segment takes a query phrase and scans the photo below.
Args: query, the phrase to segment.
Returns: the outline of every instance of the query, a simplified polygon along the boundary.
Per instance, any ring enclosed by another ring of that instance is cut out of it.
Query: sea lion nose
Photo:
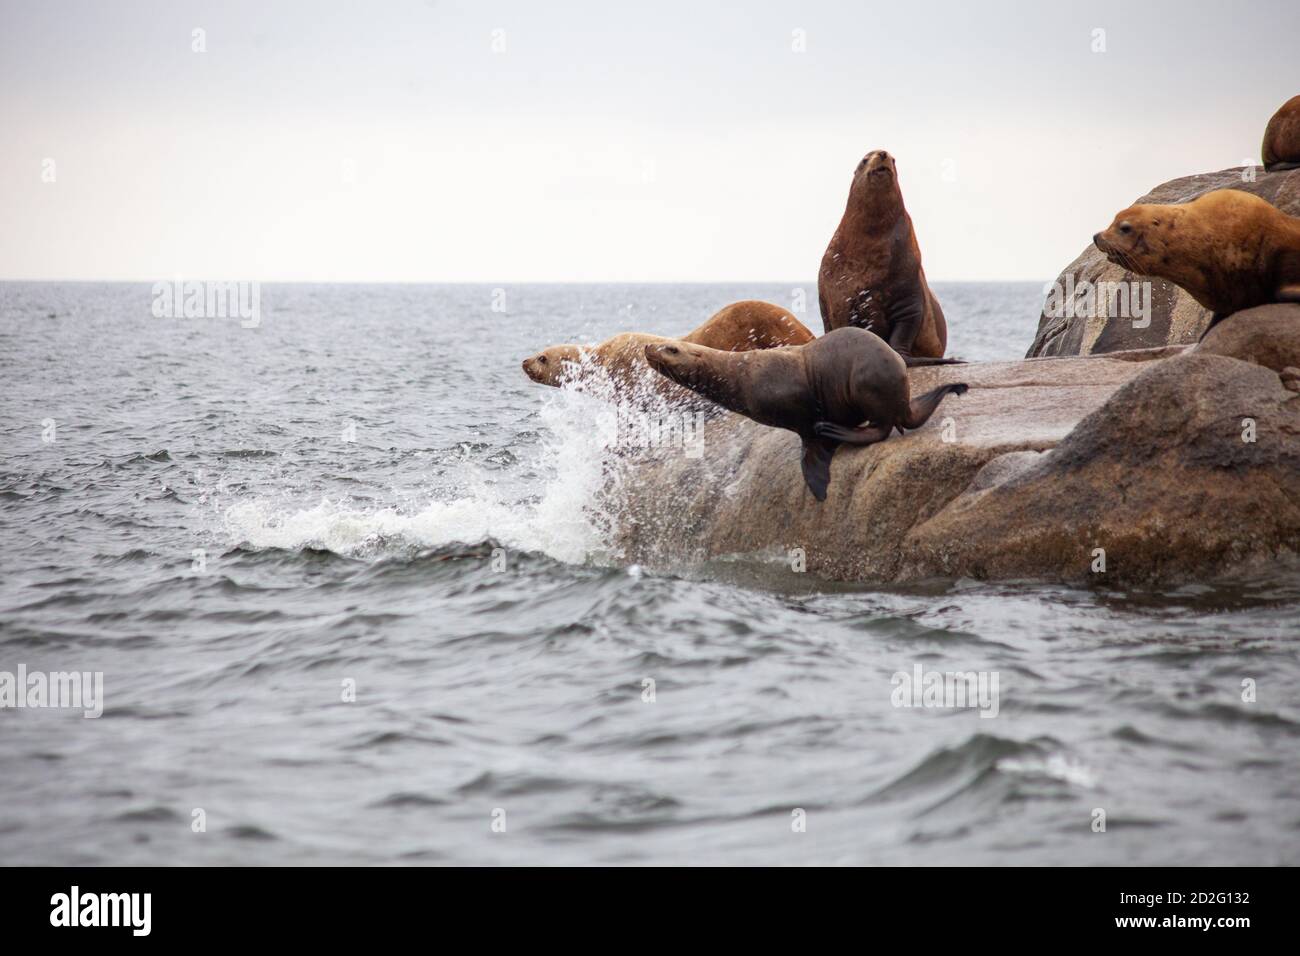
[[[1102,233],[1098,233],[1094,234],[1093,239],[1094,244],[1100,244]]]

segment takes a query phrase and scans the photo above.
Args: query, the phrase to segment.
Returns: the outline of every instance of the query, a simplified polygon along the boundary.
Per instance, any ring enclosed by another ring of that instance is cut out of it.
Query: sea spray
[[[493,541],[508,549],[540,552],[569,564],[601,559],[613,521],[625,462],[619,434],[620,421],[628,419],[628,397],[601,369],[587,366],[580,378],[563,388],[544,390],[538,411],[540,438],[537,444],[518,451],[519,465],[505,481],[493,480],[468,459],[459,465],[449,497],[378,508],[362,506],[347,498],[322,497],[310,506],[285,504],[278,495],[237,500],[223,510],[224,535],[233,543],[257,549],[321,549],[351,557],[365,558],[400,551]],[[655,391],[639,384],[632,397],[640,409],[665,405]]]

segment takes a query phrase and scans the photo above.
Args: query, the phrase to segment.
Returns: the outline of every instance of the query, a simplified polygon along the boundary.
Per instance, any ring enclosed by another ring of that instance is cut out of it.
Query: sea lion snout
[[[855,174],[865,173],[869,176],[877,178],[884,176],[892,175],[895,171],[895,162],[892,156],[885,150],[873,150],[864,155],[857,168]]]
[[[670,366],[682,353],[678,346],[670,344],[646,344],[645,349],[645,355],[648,363],[657,370],[661,370]]]
[[[546,375],[547,367],[549,363],[547,358],[544,352],[524,359],[521,364],[524,372],[531,379],[536,382],[542,382]]]
[[[892,176],[895,171],[895,162],[892,156],[885,150],[876,150],[869,154],[865,161],[865,168],[868,175],[875,178]]]
[[[1145,231],[1140,226],[1159,224],[1155,222],[1150,222],[1135,209],[1122,210],[1107,228],[1093,236],[1093,243],[1111,262],[1132,269],[1135,264],[1135,257],[1148,248]]]

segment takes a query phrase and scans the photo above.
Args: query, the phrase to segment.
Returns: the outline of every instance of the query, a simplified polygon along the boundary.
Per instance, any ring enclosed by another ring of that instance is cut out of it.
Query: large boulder
[[[1289,368],[1300,368],[1300,306],[1289,304],[1270,304],[1238,312],[1212,329],[1197,346],[1197,353],[1229,356],[1266,367],[1280,373]]]
[[[616,545],[627,559],[661,566],[733,554],[774,551],[822,577],[874,583],[898,583],[942,577],[1165,583],[1199,579],[1294,557],[1300,546],[1300,399],[1271,368],[1208,351],[1169,348],[1079,359],[1051,359],[910,370],[913,394],[951,380],[972,386],[965,396],[948,398],[924,428],[867,448],[840,447],[834,459],[828,499],[818,504],[803,485],[796,436],[728,414],[704,427],[702,456],[667,448],[642,453],[608,492],[617,499]]]
[[[1086,288],[1083,284],[1151,282],[1151,313],[1137,322],[1131,317],[1110,315],[1111,304],[1103,297],[1077,315],[1066,309],[1045,307],[1027,357],[1084,355],[1162,346],[1194,343],[1209,325],[1210,313],[1180,288],[1164,280],[1138,276],[1108,261],[1092,243],[1057,278],[1057,286],[1064,291]],[[1260,167],[1241,167],[1179,178],[1157,187],[1134,203],[1184,203],[1214,189],[1235,188],[1258,195],[1288,214],[1300,216],[1300,170],[1266,172]],[[1097,230],[1110,223],[1098,222]],[[1115,213],[1125,206],[1116,204]]]

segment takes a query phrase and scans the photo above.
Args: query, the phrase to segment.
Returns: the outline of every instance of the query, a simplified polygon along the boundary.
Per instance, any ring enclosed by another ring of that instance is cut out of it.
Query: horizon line
[[[465,286],[520,285],[779,285],[816,286],[817,282],[785,279],[571,279],[471,280],[407,279],[363,280],[359,279],[235,278],[211,276],[204,277],[188,276],[162,278],[156,277],[146,278],[66,278],[0,277],[0,283],[53,283],[151,284],[195,281],[202,282],[257,282],[263,284],[294,285],[461,285]],[[926,278],[931,283],[998,284],[1019,283],[1045,283],[1053,280],[1014,278]]]

